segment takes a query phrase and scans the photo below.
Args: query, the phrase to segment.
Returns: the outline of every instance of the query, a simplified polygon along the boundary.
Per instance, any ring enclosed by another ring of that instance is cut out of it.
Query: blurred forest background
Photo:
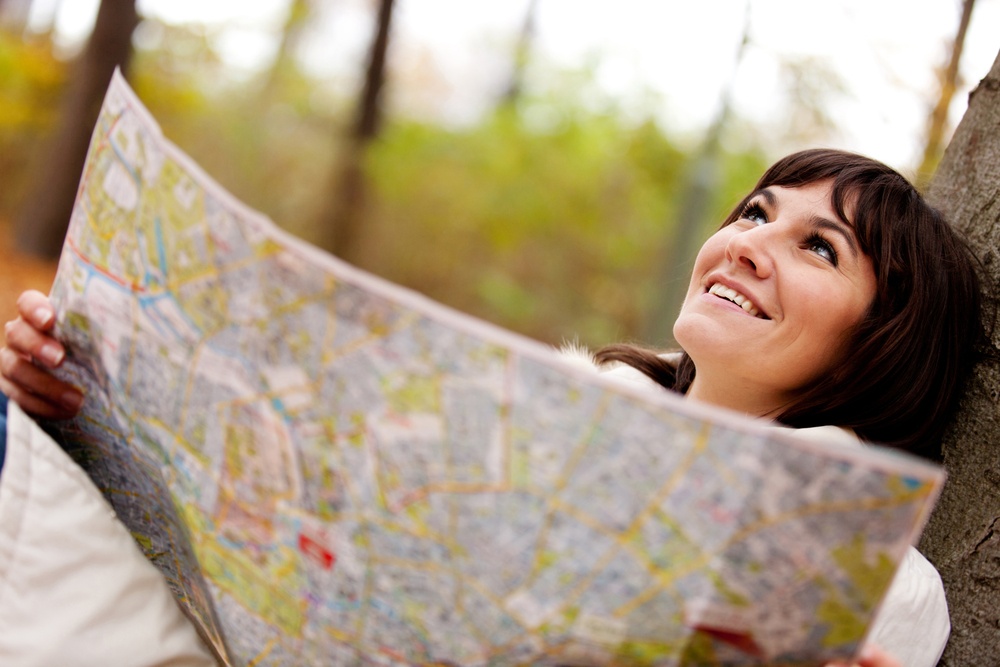
[[[287,0],[269,33],[274,43],[266,64],[235,68],[224,56],[226,42],[219,24],[165,21],[132,0],[101,0],[92,32],[73,42],[60,33],[50,6],[48,23],[32,11],[32,0],[0,0],[0,315],[9,319],[15,295],[26,286],[47,290],[82,164],[82,154],[111,71],[116,63],[170,138],[231,192],[287,230],[371,272],[424,293],[441,302],[536,339],[554,343],[573,338],[592,346],[628,339],[666,346],[696,248],[772,160],[792,149],[839,143],[842,133],[833,103],[851,89],[827,61],[799,56],[780,59],[777,85],[784,105],[782,113],[763,125],[732,102],[741,62],[756,46],[753,0],[730,3],[745,26],[733,46],[732,76],[721,84],[715,110],[697,127],[674,127],[656,111],[663,100],[650,92],[644,105],[629,104],[599,85],[600,56],[571,67],[545,60],[536,23],[548,0],[525,0],[517,28],[488,36],[489,47],[506,59],[492,70],[494,95],[462,121],[432,115],[414,99],[449,95],[449,83],[430,57],[412,47],[395,53],[399,11],[421,12],[416,0]],[[951,2],[953,22],[935,47],[939,62],[920,93],[927,119],[911,164],[891,164],[922,183],[929,178],[965,106],[963,96],[978,82],[962,76],[959,65],[966,36],[978,19],[971,0]],[[301,44],[341,16],[364,48],[335,75],[321,75],[303,63]],[[690,62],[663,63],[663,67],[696,67],[696,53]],[[986,75],[995,46],[977,75]],[[996,10],[997,0],[978,0]],[[447,31],[462,31],[458,20]]]

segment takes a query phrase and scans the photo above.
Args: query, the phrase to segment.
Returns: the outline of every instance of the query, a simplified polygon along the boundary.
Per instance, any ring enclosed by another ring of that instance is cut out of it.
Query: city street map
[[[920,531],[944,481],[941,468],[883,448],[806,441],[793,431],[686,401],[659,389],[628,385],[570,363],[554,349],[457,312],[357,269],[293,237],[228,194],[167,139],[120,75],[115,74],[97,123],[53,290],[60,338],[69,344],[68,376],[88,393],[85,412],[62,429],[61,440],[100,487],[149,559],[160,568],[186,613],[222,664],[402,666],[817,664],[857,652],[901,558]]]

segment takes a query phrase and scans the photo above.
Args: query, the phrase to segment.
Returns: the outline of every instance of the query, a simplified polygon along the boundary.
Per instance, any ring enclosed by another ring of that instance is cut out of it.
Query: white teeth
[[[755,317],[761,313],[748,298],[735,290],[719,283],[715,283],[708,289],[709,293],[731,301],[738,305],[749,314]]]

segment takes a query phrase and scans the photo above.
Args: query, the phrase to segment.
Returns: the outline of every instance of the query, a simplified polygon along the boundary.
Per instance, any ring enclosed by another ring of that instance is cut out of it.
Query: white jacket
[[[22,667],[69,665],[80,667],[150,666],[205,667],[216,663],[173,598],[160,571],[145,558],[132,537],[91,480],[64,451],[11,401],[8,409],[7,452],[0,478],[0,664]]]

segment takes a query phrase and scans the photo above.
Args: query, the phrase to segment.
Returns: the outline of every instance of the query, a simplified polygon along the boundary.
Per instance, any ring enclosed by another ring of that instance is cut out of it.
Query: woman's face
[[[699,251],[685,301],[673,329],[675,338],[693,359],[697,372],[688,396],[759,416],[772,415],[843,358],[847,333],[861,320],[875,296],[876,284],[871,260],[862,253],[851,224],[839,218],[831,204],[831,182],[823,181],[797,188],[771,187],[755,194],[736,221],[711,236]]]

